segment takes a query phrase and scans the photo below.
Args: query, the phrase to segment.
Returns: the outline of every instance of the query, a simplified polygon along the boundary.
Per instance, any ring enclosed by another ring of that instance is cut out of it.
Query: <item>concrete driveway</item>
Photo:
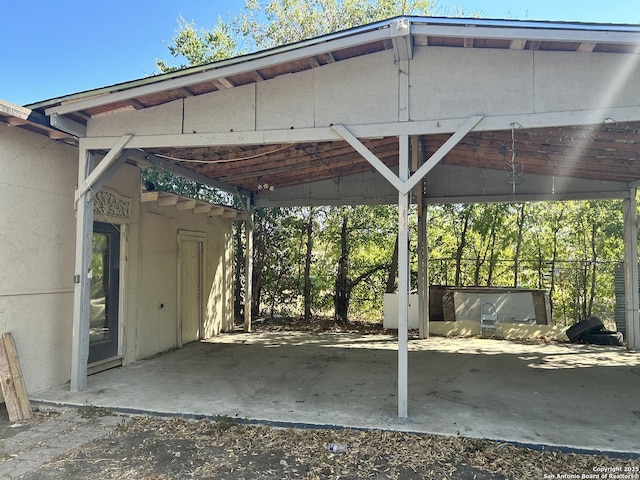
[[[32,394],[31,400],[41,404],[91,405],[128,411],[200,417],[226,416],[281,425],[321,425],[400,430],[495,439],[526,444],[545,445],[611,452],[640,452],[640,355],[618,347],[561,344],[529,344],[490,339],[437,337],[409,341],[409,419],[398,419],[396,398],[397,346],[395,337],[386,335],[314,334],[295,332],[226,334],[209,341],[190,344],[181,349],[162,356],[90,376],[87,391],[71,393],[67,385]]]

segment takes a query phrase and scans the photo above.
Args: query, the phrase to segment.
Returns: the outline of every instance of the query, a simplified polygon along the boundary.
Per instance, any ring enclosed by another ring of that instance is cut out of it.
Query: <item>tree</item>
[[[225,59],[248,51],[270,48],[303,40],[325,34],[400,15],[426,14],[431,3],[426,0],[272,0],[264,2],[257,0],[248,0],[242,12],[228,23],[219,18],[217,24],[210,29],[199,29],[195,23],[180,18],[178,22],[179,30],[168,47],[172,58],[192,66]],[[274,275],[273,269],[280,270],[291,261],[278,264],[269,264],[270,250],[293,253],[291,249],[275,241],[279,239],[286,243],[276,232],[275,224],[269,221],[287,213],[280,209],[278,215],[272,216],[268,214],[257,215],[254,245],[254,266],[252,314],[257,315],[260,310],[260,299],[270,283],[283,287],[284,277]],[[368,280],[387,263],[378,263],[372,268],[366,268],[353,278],[349,278],[350,265],[349,246],[344,244],[348,235],[349,216],[345,216],[343,230],[340,237],[343,253],[339,259],[334,295],[337,317],[346,322],[351,293],[359,284]],[[305,318],[311,316],[311,272],[313,224],[310,217],[306,225],[306,247],[303,290]],[[159,59],[156,63],[159,71],[166,72],[185,67],[184,63],[177,67]],[[274,291],[271,297],[272,305],[276,304],[276,295]],[[261,235],[271,235],[267,241]],[[279,305],[285,300],[280,297]]]
[[[172,66],[162,59],[156,59],[156,66],[160,72],[166,73],[191,66],[200,65],[217,61],[224,60],[240,53],[236,39],[233,33],[231,24],[223,22],[219,16],[217,24],[209,30],[199,29],[194,22],[188,22],[180,16],[178,22],[178,31],[167,48],[174,59],[182,59],[187,62],[178,66]]]
[[[568,320],[612,310],[613,282],[612,265],[622,257],[622,240],[619,202],[601,201],[503,205],[429,205],[430,262],[441,267],[429,269],[433,281],[445,284],[528,285],[547,289],[550,293],[553,312]],[[308,319],[313,309],[326,314],[333,307],[337,319],[344,321],[352,314],[363,315],[378,311],[383,291],[394,288],[393,257],[396,220],[395,208],[383,206],[303,209],[256,210],[252,312],[255,316],[265,307],[272,313],[303,312]],[[159,71],[168,72],[187,65],[198,65],[261,49],[270,48],[399,15],[426,14],[432,5],[425,0],[248,0],[240,14],[231,20],[220,19],[208,30],[179,18],[177,32],[168,48],[177,66],[158,60]],[[149,169],[150,180],[177,193],[220,201],[220,192]],[[237,275],[242,274],[242,264],[238,262]],[[240,248],[236,260],[243,260]],[[239,230],[235,238],[243,237]]]
[[[317,276],[324,279],[321,283],[332,288],[331,292],[316,291],[329,300],[333,308],[335,320],[340,323],[347,323],[352,315],[354,298],[358,307],[355,314],[369,316],[372,310],[379,311],[387,279],[386,273],[390,267],[396,237],[395,208],[388,206],[357,206],[351,207],[327,208],[321,224],[322,230],[318,237],[319,256]],[[320,269],[331,265],[331,269]]]
[[[350,28],[400,15],[425,15],[432,3],[428,0],[273,0],[266,1],[247,0],[243,9],[239,15],[229,21],[224,21],[219,17],[216,25],[209,29],[199,27],[193,22],[188,22],[181,17],[178,20],[178,30],[168,46],[169,52],[173,58],[181,62],[179,66],[173,66],[163,60],[156,60],[156,66],[162,72],[168,72],[189,66],[200,65],[225,59],[245,53],[279,46]]]

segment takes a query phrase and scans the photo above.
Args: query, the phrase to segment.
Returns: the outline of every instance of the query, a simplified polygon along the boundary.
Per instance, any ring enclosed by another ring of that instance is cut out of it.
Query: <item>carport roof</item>
[[[25,127],[43,130],[53,137],[83,136],[87,119],[122,111],[143,109],[186,98],[263,81],[368,54],[399,48],[388,32],[393,23],[392,19],[272,49],[200,66],[49,100],[27,106],[31,117],[42,121],[25,121]],[[261,178],[268,178],[270,183],[282,188],[373,171],[373,166],[343,140],[300,143],[235,144],[182,148],[178,147],[146,148],[145,152],[170,160],[186,171],[194,172],[201,178],[210,178],[245,192],[258,192]],[[640,26],[457,18],[410,17],[412,46],[435,46],[452,48],[582,52],[596,52],[606,54],[640,54]],[[628,183],[640,181],[640,118],[631,117],[590,125],[548,126],[518,130],[518,157],[526,160],[528,171],[551,176],[563,176]],[[443,160],[449,165],[505,171],[505,154],[512,139],[512,132],[503,130],[481,130],[468,133]],[[384,163],[391,168],[397,166],[398,144],[392,132],[389,137],[362,139],[363,143]],[[448,137],[448,133],[420,136],[424,153],[433,153]],[[60,133],[52,134],[50,126],[41,126],[50,119]],[[13,117],[0,114],[0,120],[10,123]],[[564,161],[567,157],[574,159],[570,167]],[[228,162],[233,162],[234,168],[228,169]]]

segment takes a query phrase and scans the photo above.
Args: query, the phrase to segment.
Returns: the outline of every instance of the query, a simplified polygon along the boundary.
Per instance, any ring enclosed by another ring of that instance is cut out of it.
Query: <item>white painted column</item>
[[[90,276],[92,245],[94,196],[90,190],[85,190],[77,202],[75,274],[74,283],[74,291],[72,355],[70,387],[71,391],[78,391],[85,390],[87,386],[87,369],[89,349],[90,317]],[[78,185],[82,185],[90,173],[92,159],[89,152],[81,148],[79,152],[79,164]]]
[[[428,265],[428,252],[427,231],[428,221],[426,204],[423,203],[424,199],[418,200],[418,220],[417,224],[418,232],[418,277],[419,337],[423,339],[429,338],[429,288]],[[422,197],[422,189],[420,188],[419,193]]]
[[[636,203],[636,188],[631,188],[629,194],[629,198],[623,200],[624,230],[624,254],[625,288],[625,306],[626,314],[627,336],[626,340],[629,350],[640,350],[640,299],[638,275],[638,242],[637,238],[638,230]]]
[[[244,320],[243,330],[247,333],[251,332],[252,327],[251,323],[252,290],[253,264],[253,208],[250,197],[247,198],[246,211],[247,219],[245,222],[246,246],[245,253],[245,297]]]
[[[400,192],[398,199],[398,380],[398,417],[408,418],[408,320],[410,287],[409,280],[409,234],[408,225],[409,195]],[[409,137],[405,135],[399,137],[399,177],[401,181],[406,181],[409,176]]]

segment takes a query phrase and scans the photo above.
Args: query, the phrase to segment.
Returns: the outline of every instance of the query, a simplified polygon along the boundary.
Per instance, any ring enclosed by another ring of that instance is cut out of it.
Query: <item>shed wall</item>
[[[52,141],[42,136],[0,124],[0,201],[3,206],[0,217],[3,226],[0,230],[0,332],[11,332],[15,340],[28,391],[33,392],[70,381],[75,245],[75,217],[73,199],[77,177],[78,152],[76,148]],[[124,364],[176,347],[177,320],[175,308],[177,301],[177,232],[181,229],[206,232],[204,335],[211,336],[233,327],[232,238],[231,220],[179,211],[169,207],[161,208],[140,202],[140,174],[137,168],[125,165],[111,178],[105,187],[132,200],[128,219],[108,219],[98,213],[93,217],[98,221],[116,222],[122,230],[122,247],[120,331]],[[163,303],[167,306],[159,311],[158,303]]]
[[[144,358],[178,347],[178,233],[182,230],[206,234],[203,297],[203,336],[210,337],[233,328],[232,264],[233,260],[232,229],[231,220],[177,211],[173,208],[142,203],[140,221],[140,272],[138,318],[138,358]]]
[[[75,224],[73,205],[74,186],[77,181],[77,150],[68,146],[54,143],[45,137],[0,124],[0,202],[2,206],[0,217],[0,332],[11,332],[14,338],[28,392],[69,381],[72,329],[74,236]]]

